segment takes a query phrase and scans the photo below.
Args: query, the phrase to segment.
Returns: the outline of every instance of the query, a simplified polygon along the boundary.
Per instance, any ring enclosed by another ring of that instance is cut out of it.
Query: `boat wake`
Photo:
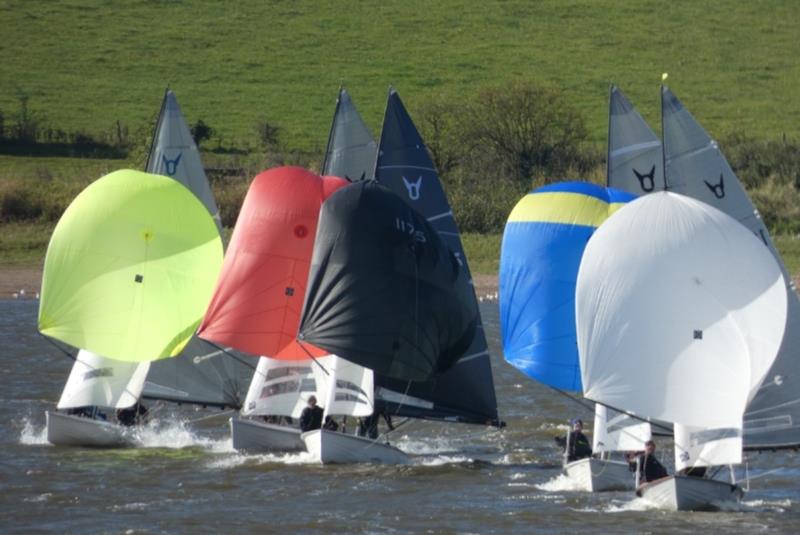
[[[782,500],[767,500],[758,499],[754,500],[744,500],[739,503],[733,502],[725,502],[716,504],[722,512],[737,512],[754,513],[775,512],[782,513],[791,507],[792,502],[788,499]]]
[[[245,465],[282,464],[287,465],[310,464],[318,464],[309,452],[287,453],[245,454],[231,449],[233,454],[209,461],[206,466],[211,469],[233,469]]]
[[[46,426],[37,427],[29,418],[24,418],[22,422],[22,428],[19,439],[19,443],[25,445],[49,445],[47,438]]]
[[[579,491],[583,491],[583,487],[580,482],[573,479],[564,474],[559,474],[546,482],[534,485],[537,489],[547,492]]]
[[[154,420],[137,430],[136,437],[140,447],[150,448],[180,449],[193,447],[207,450],[218,453],[234,452],[230,436],[218,439],[200,435],[191,429],[188,422],[172,420]]]

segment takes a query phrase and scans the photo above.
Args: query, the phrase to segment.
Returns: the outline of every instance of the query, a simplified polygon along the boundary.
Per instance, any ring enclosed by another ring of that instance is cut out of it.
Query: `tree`
[[[194,140],[199,149],[202,142],[211,139],[214,132],[214,129],[205,123],[202,119],[198,119],[198,120],[191,128],[191,133]]]

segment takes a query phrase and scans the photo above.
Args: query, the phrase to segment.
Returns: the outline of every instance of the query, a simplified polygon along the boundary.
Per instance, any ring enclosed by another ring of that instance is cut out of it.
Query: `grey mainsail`
[[[607,169],[607,186],[640,195],[664,188],[663,158],[661,142],[645,121],[618,87],[611,85],[609,103],[608,150]]]
[[[246,361],[252,357],[234,356],[194,336],[180,356],[155,362],[151,366],[142,393],[142,398],[163,400],[179,403],[238,408],[242,406],[253,371],[253,366]]]
[[[240,407],[254,368],[232,354],[225,353],[194,336],[178,357],[156,361],[151,364],[142,394],[144,398],[205,405]],[[169,176],[185,185],[203,202],[221,230],[219,212],[196,145],[182,114],[174,93],[168,89],[165,93],[146,166],[148,172]]]
[[[406,383],[379,376],[375,378],[377,402],[384,404],[390,413],[420,418],[449,419],[463,422],[499,425],[496,400],[488,348],[482,324],[479,320],[474,338],[464,356],[447,371],[432,381]],[[430,223],[463,266],[471,280],[458,229],[445,193],[425,144],[395,90],[390,90],[385,113],[375,171],[375,179],[404,199]]]
[[[665,85],[662,89],[662,118],[666,175],[668,189],[700,200],[719,209],[738,220],[761,239],[779,263],[787,283],[788,307],[786,330],[779,354],[756,395],[749,405],[744,418],[744,446],[746,450],[769,449],[800,446],[800,376],[797,369],[800,356],[800,302],[794,288],[794,283],[772,241],[762,219],[716,143]]]
[[[196,145],[182,114],[174,93],[167,88],[164,97],[160,113],[154,134],[153,143],[146,164],[146,172],[168,176],[180,182],[190,189],[204,204],[221,230],[220,215]]]
[[[377,144],[363,121],[346,89],[341,88],[338,95],[336,108],[329,136],[325,157],[322,168],[322,174],[342,177],[354,181],[372,178],[377,150]]]

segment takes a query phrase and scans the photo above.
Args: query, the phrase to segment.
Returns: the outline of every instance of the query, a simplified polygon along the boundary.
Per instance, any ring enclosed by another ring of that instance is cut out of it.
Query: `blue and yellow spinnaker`
[[[590,183],[564,182],[542,187],[528,194],[519,201],[510,214],[505,228],[502,245],[499,278],[500,318],[505,360],[529,376],[556,389],[582,392],[575,326],[575,295],[577,274],[586,243],[601,223],[625,203],[635,198],[632,194]]]

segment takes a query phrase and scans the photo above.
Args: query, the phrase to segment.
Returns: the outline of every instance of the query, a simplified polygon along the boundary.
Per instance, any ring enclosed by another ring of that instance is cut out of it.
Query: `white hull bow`
[[[134,447],[137,443],[133,429],[106,421],[71,415],[46,410],[47,441],[58,446],[74,446],[104,448],[115,448]]]
[[[386,443],[364,437],[325,430],[314,430],[302,434],[301,436],[309,452],[315,460],[323,464],[343,464],[366,463],[399,464],[408,464],[408,457],[404,452]]]
[[[282,425],[270,424],[249,419],[242,419],[235,417],[230,419],[231,436],[234,449],[242,451],[259,452],[285,452],[306,451],[305,442],[301,439],[301,433],[299,429]]]
[[[671,476],[641,485],[636,494],[661,509],[672,511],[711,511],[718,510],[721,503],[739,503],[744,491],[737,485],[718,480],[685,476]]]
[[[634,475],[626,462],[593,458],[586,458],[566,464],[564,470],[569,478],[579,483],[582,489],[589,492],[598,492],[620,490],[634,490]]]

